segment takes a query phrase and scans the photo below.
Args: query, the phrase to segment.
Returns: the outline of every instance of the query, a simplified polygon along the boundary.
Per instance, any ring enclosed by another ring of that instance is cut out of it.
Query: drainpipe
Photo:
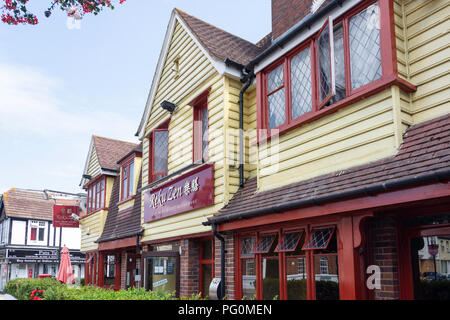
[[[246,72],[245,68],[243,68],[241,77],[240,81],[245,84],[244,85],[240,92],[239,99],[239,114],[240,119],[239,128],[239,181],[241,189],[244,185],[244,132],[243,134],[244,126],[244,96],[245,92],[251,85],[255,76],[253,70]]]
[[[220,240],[221,244],[221,283],[222,283],[220,295],[220,299],[223,299],[225,296],[225,256],[226,252],[225,247],[225,240],[222,235],[217,232],[217,226],[216,224],[212,224],[212,230],[215,237]]]

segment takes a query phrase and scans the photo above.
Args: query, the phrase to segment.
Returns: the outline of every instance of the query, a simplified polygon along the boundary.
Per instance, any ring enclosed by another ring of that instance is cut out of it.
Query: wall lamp
[[[81,176],[85,179],[90,180],[92,179],[92,176],[91,175],[83,174],[83,176]]]
[[[161,103],[161,107],[165,110],[172,114],[176,111],[178,107],[174,104],[166,100]]]

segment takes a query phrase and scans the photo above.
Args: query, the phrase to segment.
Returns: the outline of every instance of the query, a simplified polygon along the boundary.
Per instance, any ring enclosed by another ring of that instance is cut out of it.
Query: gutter
[[[371,185],[351,190],[329,194],[320,197],[304,199],[287,203],[280,204],[264,208],[257,209],[245,212],[209,218],[208,221],[203,223],[206,226],[219,224],[241,219],[247,219],[259,215],[274,213],[280,213],[302,207],[315,206],[319,206],[323,204],[346,199],[347,198],[355,198],[363,196],[375,196],[376,194],[429,183],[446,183],[450,178],[450,169],[446,169],[444,170],[436,171],[432,173],[428,173],[417,176],[409,177]]]
[[[219,296],[219,300],[222,300],[225,296],[225,256],[226,252],[225,247],[225,240],[222,235],[217,232],[217,226],[216,224],[212,224],[212,230],[215,237],[220,240],[221,244],[221,283]]]

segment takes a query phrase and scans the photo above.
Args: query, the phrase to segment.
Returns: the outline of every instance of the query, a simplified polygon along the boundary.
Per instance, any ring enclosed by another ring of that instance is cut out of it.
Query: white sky
[[[128,0],[113,11],[104,11],[98,17],[90,16],[83,19],[79,30],[66,28],[66,15],[58,10],[48,19],[42,16],[50,0],[31,0],[31,5],[41,22],[36,26],[10,26],[0,23],[0,193],[13,188],[49,189],[70,192],[81,192],[79,185],[92,134],[129,141],[138,142],[134,136],[142,115],[172,9],[176,7],[203,20],[252,42],[256,42],[270,32],[271,26],[270,0],[225,1],[189,0],[174,0],[154,1]]]

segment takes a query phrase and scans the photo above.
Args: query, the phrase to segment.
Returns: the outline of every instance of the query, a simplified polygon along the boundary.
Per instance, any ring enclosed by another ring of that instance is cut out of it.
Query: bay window
[[[92,213],[98,210],[105,208],[105,192],[106,178],[104,177],[99,178],[101,179],[96,180],[90,184],[89,183],[88,190],[87,209],[87,213]]]
[[[323,110],[357,94],[362,90],[366,90],[374,82],[388,75],[393,74],[394,70],[388,70],[388,66],[392,66],[392,61],[382,61],[382,50],[393,50],[385,44],[390,42],[391,35],[386,32],[380,32],[380,7],[378,2],[367,1],[335,20],[329,17],[317,33],[268,67],[262,73],[260,79],[260,87],[263,92],[262,96],[261,120],[260,125],[262,129],[276,129],[283,130],[310,119]],[[383,14],[388,15],[388,10],[384,9]],[[384,36],[384,45],[381,43]]]

